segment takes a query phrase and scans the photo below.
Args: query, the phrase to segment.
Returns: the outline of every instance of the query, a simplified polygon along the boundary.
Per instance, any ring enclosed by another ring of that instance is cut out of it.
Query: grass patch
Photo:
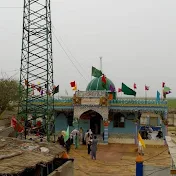
[[[176,99],[167,99],[168,103],[168,108],[176,108]]]

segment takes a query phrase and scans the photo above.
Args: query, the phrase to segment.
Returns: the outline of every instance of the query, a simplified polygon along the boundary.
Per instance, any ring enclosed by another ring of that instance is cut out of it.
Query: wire
[[[0,7],[2,9],[20,9],[24,7],[22,7]]]
[[[153,156],[143,161],[145,162],[150,160],[160,155],[169,149],[166,149],[156,155]]]
[[[59,37],[60,39],[65,46],[68,51],[74,60],[77,62],[84,72],[86,72],[84,68],[83,67],[73,55],[69,49],[66,45],[62,38],[61,37],[60,35]],[[54,25],[52,25],[54,30],[56,31]],[[86,73],[88,77],[89,77],[87,73]]]
[[[169,169],[167,168],[164,168],[160,169],[151,173],[145,176],[149,176],[161,171],[162,171],[166,169]]]
[[[64,48],[55,34],[53,30],[53,34],[56,40],[59,44],[68,58],[73,65],[81,76],[86,80],[84,81],[87,81],[88,83],[88,81],[79,70],[70,57]]]

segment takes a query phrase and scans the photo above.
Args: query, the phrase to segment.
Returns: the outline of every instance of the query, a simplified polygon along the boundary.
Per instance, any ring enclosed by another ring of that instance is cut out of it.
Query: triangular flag
[[[111,92],[115,92],[115,90],[114,85],[113,87],[110,83],[110,90]]]
[[[164,93],[165,91],[165,93],[170,91],[171,89],[172,88],[168,87],[165,86],[163,90]]]
[[[76,85],[75,81],[71,82],[70,83],[70,84],[72,88],[76,86]]]
[[[57,87],[53,88],[53,94],[55,94],[59,92],[59,84]]]
[[[102,74],[102,71],[97,69],[96,68],[92,66],[92,76],[99,78]]]
[[[64,137],[64,142],[66,142],[69,138],[69,127],[68,125],[67,130]]]
[[[158,91],[157,90],[156,101],[160,101],[160,92]]]
[[[136,89],[137,89],[137,87],[136,83],[134,83],[133,88]]]
[[[106,83],[106,77],[103,73],[102,80],[102,81],[105,85]]]
[[[74,86],[76,87],[72,87],[72,90],[76,91],[77,89],[77,85]]]
[[[122,92],[122,89],[120,88],[118,88],[118,92]]]
[[[145,90],[149,90],[149,86],[146,86],[145,84]]]
[[[132,95],[136,96],[136,92],[123,83],[122,84],[122,89],[121,89],[124,94],[127,95]]]
[[[142,138],[139,132],[138,134],[138,141],[140,141],[143,147],[146,148],[146,146],[143,139]]]
[[[162,86],[164,89],[165,85],[165,82],[162,82]]]

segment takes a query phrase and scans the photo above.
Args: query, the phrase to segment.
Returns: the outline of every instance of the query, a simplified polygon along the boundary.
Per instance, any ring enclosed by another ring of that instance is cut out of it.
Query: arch
[[[84,128],[91,129],[93,133],[93,134],[97,134],[97,135],[101,134],[102,130],[102,121],[103,119],[101,115],[97,112],[92,110],[89,110],[87,111],[82,114],[81,115],[79,119],[79,124],[81,125],[80,127],[84,126],[82,127]],[[84,124],[86,123],[87,125]]]
[[[108,107],[98,106],[99,107],[93,106],[75,106],[74,109],[74,118],[75,118],[79,119],[81,115],[85,112],[90,111],[94,111],[98,113],[102,116],[103,120],[108,119]]]

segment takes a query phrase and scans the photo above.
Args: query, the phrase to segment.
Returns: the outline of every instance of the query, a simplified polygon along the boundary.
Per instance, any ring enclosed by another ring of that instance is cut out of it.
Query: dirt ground
[[[110,144],[106,145],[99,145],[98,147],[97,156],[97,160],[92,160],[88,154],[87,155],[87,150],[86,146],[80,146],[77,150],[76,148],[75,150],[73,145],[72,148],[69,154],[70,157],[75,159],[74,168],[75,169],[74,174],[76,176],[97,176],[101,174],[101,176],[111,176],[109,175],[118,176],[135,176],[135,161],[137,154],[135,145],[117,144]],[[170,159],[170,155],[168,153],[167,147],[165,146],[146,146],[145,153],[144,157],[143,157],[145,166],[146,165],[167,166],[169,166],[171,161]]]

